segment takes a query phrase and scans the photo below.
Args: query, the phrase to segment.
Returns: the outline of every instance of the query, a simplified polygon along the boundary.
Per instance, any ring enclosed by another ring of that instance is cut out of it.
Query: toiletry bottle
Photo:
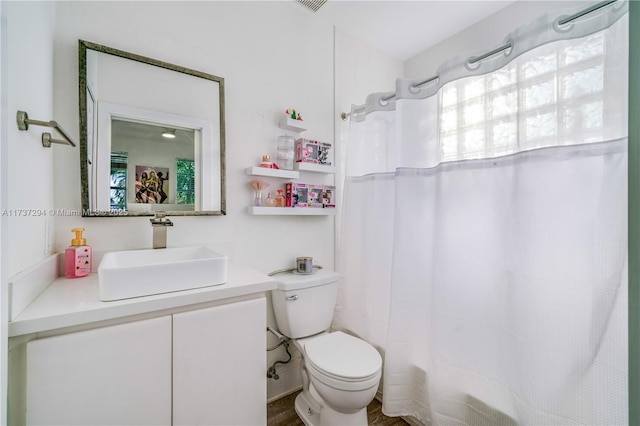
[[[263,203],[262,194],[260,191],[256,191],[255,193],[254,202],[254,206],[258,206],[259,207],[263,206]]]
[[[278,194],[275,198],[275,207],[284,207],[286,206],[286,202],[285,198],[283,194],[283,190],[281,189],[279,189],[277,190]]]
[[[274,207],[276,206],[276,202],[274,198],[271,197],[271,193],[268,193],[268,195],[266,199],[264,201],[264,207]]]
[[[65,254],[65,276],[72,278],[87,276],[91,272],[92,248],[86,245],[86,240],[82,235],[84,228],[75,228],[70,231],[76,234],[75,238],[71,240],[71,246],[66,249]]]

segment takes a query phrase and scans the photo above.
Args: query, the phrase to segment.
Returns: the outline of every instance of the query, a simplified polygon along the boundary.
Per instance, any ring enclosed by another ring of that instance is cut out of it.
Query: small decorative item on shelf
[[[279,127],[285,130],[293,132],[298,133],[304,132],[308,130],[306,123],[302,118],[299,112],[294,109],[287,109],[279,121]]]
[[[308,197],[308,185],[304,183],[296,182],[289,182],[285,184],[286,190],[286,194],[285,199],[286,203],[286,207],[307,207]]]
[[[267,197],[264,201],[264,207],[276,207],[276,202],[274,198],[272,196],[271,198],[271,193],[269,192]]]
[[[262,158],[262,160],[259,166],[263,168],[267,168],[278,169],[280,168],[275,163],[271,162],[270,157],[269,155],[263,155]]]
[[[322,207],[325,208],[335,208],[335,186],[331,185],[323,185],[323,194]]]
[[[308,207],[321,208],[323,207],[323,185],[319,185],[309,184],[308,187],[308,200],[307,205]]]
[[[293,170],[294,160],[294,138],[286,135],[282,135],[278,136],[277,143],[277,153],[276,164],[280,169]]]
[[[256,180],[249,182],[252,187],[255,191],[253,206],[263,206],[262,193],[261,191],[265,189],[269,186],[269,183],[265,181]]]
[[[285,112],[285,114],[294,120],[303,121],[303,119],[300,113],[297,113],[295,109],[290,109],[292,110],[287,109]]]
[[[315,140],[300,138],[295,141],[296,155],[296,162],[303,162],[331,166],[332,164],[331,158],[332,156],[332,144]]]
[[[278,194],[275,199],[275,206],[278,207],[284,207],[286,206],[286,202],[285,198],[283,194],[284,191],[281,189],[279,189],[277,190]]]
[[[322,208],[323,206],[324,195],[323,190],[323,185],[301,183],[299,182],[289,182],[285,184],[286,190],[285,203],[286,207],[311,208]]]

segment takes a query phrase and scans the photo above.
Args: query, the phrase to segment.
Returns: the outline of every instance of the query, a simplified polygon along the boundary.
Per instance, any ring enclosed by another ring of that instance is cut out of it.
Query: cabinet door
[[[173,406],[173,425],[266,425],[266,298],[256,299],[187,312],[174,315]]]
[[[27,344],[27,424],[70,425],[171,425],[171,316],[157,318],[34,340]]]

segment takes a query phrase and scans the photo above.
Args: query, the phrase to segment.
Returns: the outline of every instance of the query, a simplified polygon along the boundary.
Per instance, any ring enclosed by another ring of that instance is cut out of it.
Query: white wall
[[[54,206],[53,187],[53,149],[42,148],[41,137],[42,132],[56,133],[51,128],[31,126],[27,132],[18,130],[15,120],[17,110],[26,111],[32,119],[47,121],[55,119],[53,111],[53,40],[55,3],[36,3],[10,2],[6,5],[7,33],[7,87],[3,94],[7,100],[7,110],[3,112],[8,115],[7,142],[7,154],[10,159],[7,165],[7,205],[8,213],[7,247],[2,247],[8,256],[7,272],[9,277],[36,263],[45,256],[46,226],[55,219],[45,214]]]
[[[42,147],[41,134],[46,128],[31,126],[28,131],[19,131],[16,124],[16,111],[25,110],[33,120],[53,120],[53,42],[55,5],[51,3],[2,2],[0,6],[1,32],[1,81],[2,107],[0,163],[0,206],[2,210],[0,237],[0,301],[1,328],[0,333],[0,377],[0,422],[4,423],[7,415],[7,369],[8,347],[7,333],[8,309],[8,278],[43,259],[47,251],[47,225],[53,226],[53,217],[41,214],[53,208],[53,151]]]
[[[275,154],[276,137],[284,132],[276,126],[285,108],[295,108],[302,113],[310,129],[305,135],[320,140],[333,142],[333,28],[317,22],[312,15],[298,5],[285,2],[58,2],[56,17],[54,92],[56,117],[75,138],[78,134],[78,74],[77,41],[83,39],[224,77],[226,89],[226,105],[227,215],[219,217],[173,217],[174,227],[168,231],[168,246],[216,242],[225,243],[234,258],[264,272],[291,266],[296,256],[313,256],[316,263],[333,269],[334,220],[330,217],[248,216],[244,209],[252,202],[252,191],[244,174],[245,167],[258,164],[262,154]],[[147,218],[98,218],[56,217],[56,252],[68,246],[72,227],[85,227],[88,244],[99,250],[113,250],[129,248],[150,248],[152,239],[152,230]],[[55,151],[55,206],[59,209],[80,209],[79,150],[59,146]],[[282,376],[279,383],[269,382],[269,396],[300,385],[298,376]],[[333,178],[308,175],[300,177],[309,181],[321,179],[318,183],[333,183]],[[269,354],[269,364],[286,356],[279,350]],[[276,326],[271,312],[268,324]],[[284,183],[271,179],[272,185]]]
[[[373,92],[395,91],[395,79],[404,76],[404,63],[377,49],[349,35],[340,29],[336,29],[336,95],[338,112],[349,112],[352,104],[358,105],[363,104],[367,95]]]
[[[374,92],[395,92],[395,80],[405,74],[403,62],[394,58],[387,54],[352,37],[336,28],[336,71],[336,103],[337,113],[345,112],[349,113],[352,105],[359,105],[364,104],[367,95]],[[348,130],[348,121],[343,121],[336,136],[341,141],[346,140],[346,134]]]
[[[276,126],[283,109],[294,107],[303,112],[310,127],[309,135],[321,140],[332,140],[332,29],[315,23],[299,6],[277,2],[156,2],[152,8],[148,2],[60,2],[57,9],[55,59],[55,106],[58,119],[69,127],[73,135],[78,135],[77,42],[80,38],[222,76],[226,84],[227,217],[174,217],[175,227],[169,231],[169,245],[178,245],[214,241],[233,242],[236,257],[266,272],[290,265],[296,255],[307,252],[329,268],[333,264],[333,224],[330,218],[251,217],[243,212],[253,197],[243,168],[258,164],[261,154],[275,151],[276,136],[283,132]],[[148,248],[151,243],[151,228],[146,218],[58,218],[56,249],[61,251],[68,243],[71,226],[84,226],[89,244],[96,249]],[[56,150],[56,207],[62,209],[80,209],[79,151],[64,148]],[[304,238],[310,228],[322,238]]]
[[[339,191],[341,192],[343,179],[345,147],[348,139],[349,120],[343,121],[338,118],[341,112],[349,113],[352,105],[359,105],[364,104],[368,94],[376,92],[395,92],[395,80],[404,76],[404,63],[397,59],[349,35],[343,31],[336,29],[335,34],[335,55],[336,59],[335,74],[335,91],[336,127],[335,138],[337,146],[336,157],[340,159],[338,162],[339,170],[336,177]],[[336,254],[339,255],[340,216],[336,224]],[[338,195],[338,200],[342,196]]]
[[[576,11],[593,1],[574,0],[564,1],[541,1],[518,1],[472,26],[465,29],[457,34],[405,61],[405,77],[411,79],[429,78],[436,75],[438,67],[444,62],[454,57],[468,53],[482,51],[489,51],[503,44],[511,31],[531,22],[531,20],[552,10],[568,9],[570,11]],[[452,11],[455,11],[456,3],[452,2]]]

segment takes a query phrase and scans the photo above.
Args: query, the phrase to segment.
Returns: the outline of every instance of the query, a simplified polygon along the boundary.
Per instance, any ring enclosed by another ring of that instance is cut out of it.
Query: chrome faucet
[[[150,219],[153,229],[153,249],[166,248],[167,238],[167,227],[173,226],[173,224],[166,216],[166,212],[162,211],[156,211],[154,218]]]

